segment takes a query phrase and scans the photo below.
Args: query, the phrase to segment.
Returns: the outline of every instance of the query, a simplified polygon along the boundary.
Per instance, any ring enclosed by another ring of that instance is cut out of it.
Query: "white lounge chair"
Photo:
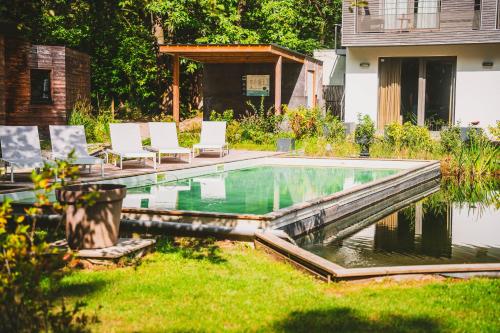
[[[149,127],[151,140],[151,145],[148,149],[152,150],[158,154],[158,163],[161,164],[161,154],[173,154],[174,156],[178,155],[187,154],[189,157],[189,163],[191,163],[191,150],[188,148],[180,147],[178,141],[176,124],[172,122],[148,122]]]
[[[223,174],[216,175],[210,175],[202,177],[193,178],[193,182],[196,182],[200,183],[201,199],[204,200],[225,200],[226,196],[225,175]]]
[[[109,154],[118,156],[120,161],[120,169],[123,169],[123,159],[132,158],[152,158],[155,170],[156,168],[156,153],[143,149],[140,133],[139,125],[131,123],[114,123],[109,125],[110,129],[112,149],[106,150],[106,161],[109,162]]]
[[[202,123],[201,136],[200,143],[193,145],[193,157],[195,156],[195,152],[198,151],[200,153],[204,151],[220,151],[220,157],[224,157],[224,154],[229,154],[229,146],[226,140],[226,122],[212,121],[203,121]]]
[[[0,126],[0,140],[2,155],[1,159],[5,164],[6,173],[9,166],[11,182],[14,182],[14,168],[21,168],[38,169],[42,168],[47,161],[42,157],[38,130],[38,126]]]
[[[63,160],[67,158],[71,151],[74,151],[74,158],[71,162],[71,164],[89,166],[89,172],[91,172],[91,167],[94,165],[100,165],[101,171],[101,176],[104,176],[104,160],[100,158],[92,156],[88,153],[87,147],[87,143],[84,126],[74,126],[50,125],[49,127],[52,150],[52,158],[58,160]]]

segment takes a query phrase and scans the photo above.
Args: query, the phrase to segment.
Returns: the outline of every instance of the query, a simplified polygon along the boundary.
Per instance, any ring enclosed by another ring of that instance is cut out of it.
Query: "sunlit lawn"
[[[178,332],[207,331],[356,332],[437,332],[446,331],[469,332],[500,332],[500,281],[483,279],[464,281],[399,282],[343,283],[326,284],[315,280],[286,264],[273,260],[263,253],[239,244],[234,246],[206,249],[193,252],[165,245],[159,247],[158,252],[145,258],[139,266],[95,271],[86,270],[78,271],[64,279],[62,293],[73,300],[80,299],[87,303],[86,311],[93,314],[96,309],[101,323],[93,327],[97,332],[151,332],[174,331]]]

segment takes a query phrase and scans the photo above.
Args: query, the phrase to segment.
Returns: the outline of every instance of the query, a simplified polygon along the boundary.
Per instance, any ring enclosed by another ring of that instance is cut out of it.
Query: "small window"
[[[31,103],[36,104],[52,104],[51,91],[51,70],[31,69]]]

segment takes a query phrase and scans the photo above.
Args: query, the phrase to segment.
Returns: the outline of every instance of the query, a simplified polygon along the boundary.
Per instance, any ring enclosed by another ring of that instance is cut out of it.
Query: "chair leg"
[[[101,163],[101,177],[104,177],[104,163]]]
[[[157,155],[153,156],[153,158],[154,170],[156,170],[157,169],[156,156]]]
[[[161,165],[161,154],[162,153],[158,152],[158,165]]]
[[[11,166],[11,175],[10,179],[11,177],[11,182],[14,183],[14,168],[15,167]]]
[[[120,156],[120,168],[122,171],[123,167],[123,159],[121,155]]]

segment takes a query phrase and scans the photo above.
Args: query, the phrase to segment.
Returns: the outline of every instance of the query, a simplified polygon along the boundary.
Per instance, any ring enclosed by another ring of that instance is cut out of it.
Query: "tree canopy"
[[[168,90],[170,79],[169,58],[157,54],[158,47],[153,32],[153,27],[157,22],[163,27],[166,43],[275,43],[310,55],[315,48],[334,47],[334,28],[341,20],[341,0],[41,0],[3,0],[0,5],[0,21],[12,22],[21,34],[34,43],[66,46],[85,52],[91,56],[92,72],[91,76],[93,104],[109,105],[112,99],[127,109],[137,109],[144,114],[167,111],[169,102]],[[184,113],[196,106],[194,102],[198,93],[194,87],[199,81],[200,65],[183,61],[182,105]]]

